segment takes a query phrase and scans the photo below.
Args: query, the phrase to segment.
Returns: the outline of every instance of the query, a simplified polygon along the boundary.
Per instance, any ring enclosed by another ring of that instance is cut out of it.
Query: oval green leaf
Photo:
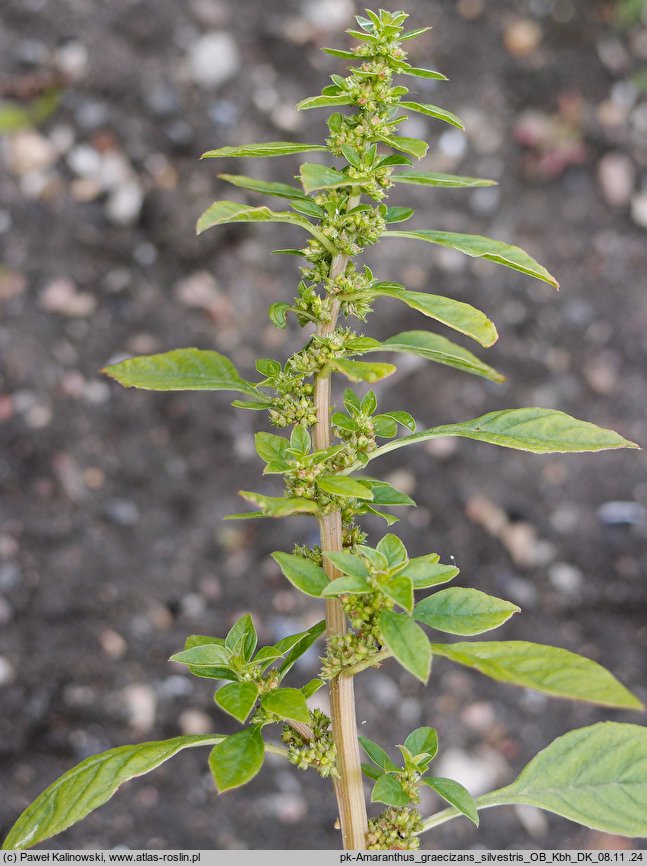
[[[604,832],[631,837],[647,837],[647,728],[631,724],[604,722],[570,732],[558,738],[533,758],[512,785],[478,798],[479,807],[513,804],[531,805],[554,813],[584,826]]]
[[[440,777],[431,777],[422,780],[422,783],[427,785],[446,801],[456,808],[459,812],[467,817],[477,826],[479,826],[479,818],[476,804],[472,796],[464,786],[453,780]]]
[[[214,748],[210,754],[209,763],[216,785],[220,793],[244,785],[257,775],[263,765],[264,757],[264,745],[259,727],[253,727],[242,731],[226,738]]]
[[[299,689],[291,688],[280,688],[268,692],[261,700],[261,704],[266,711],[273,713],[281,718],[309,724],[310,720],[310,715],[303,692]]]
[[[409,802],[409,798],[398,781],[394,776],[387,774],[380,776],[373,787],[371,794],[371,802],[379,802],[398,807],[407,805]]]
[[[428,116],[438,119],[462,130],[465,129],[463,122],[459,117],[451,112],[434,105],[415,102],[413,101],[400,101],[399,107],[413,111]]]
[[[86,759],[54,782],[34,800],[20,816],[7,835],[2,846],[3,850],[17,850],[29,848],[61,832],[84,818],[111,798],[122,784],[133,778],[148,773],[185,748],[218,743],[227,738],[217,735],[180,736],[167,740],[118,747]]]
[[[397,614],[390,611],[382,611],[380,618],[380,627],[383,644],[390,650],[397,661],[414,676],[425,684],[428,680],[431,668],[432,652],[428,639],[423,630],[407,614]]]
[[[253,384],[241,378],[232,362],[218,352],[193,348],[186,348],[153,355],[135,357],[104,368],[102,372],[115,380],[123,386],[158,391],[209,390],[223,390],[236,391],[257,397],[262,396]]]
[[[493,641],[489,642],[465,642],[450,644],[432,644],[432,651],[462,665],[473,668],[495,680],[537,690],[553,696],[584,701],[605,706],[634,709],[643,709],[643,704],[608,671],[596,662],[564,649],[523,641]]]
[[[318,151],[327,151],[328,147],[321,145],[290,142],[264,142],[264,143],[235,146],[227,146],[204,153],[201,158],[257,158],[272,157]]]
[[[321,476],[317,477],[316,481],[318,488],[328,493],[333,495],[371,501],[373,497],[372,491],[366,483],[344,476],[339,475],[335,476]]]
[[[441,188],[467,188],[484,187],[496,185],[496,181],[486,179],[460,176],[443,173],[418,171],[414,170],[411,171],[391,174],[391,179],[393,182],[426,186]]]
[[[258,696],[259,688],[255,683],[247,682],[240,683],[231,683],[219,689],[214,696],[215,702],[226,712],[235,718],[241,723],[245,721],[255,704]]]
[[[441,336],[427,331],[414,330],[395,335],[382,342],[379,348],[370,351],[393,351],[416,355],[435,362],[497,382],[505,381],[505,377],[464,348]]]
[[[404,743],[405,748],[415,756],[426,752],[433,760],[438,750],[438,738],[437,731],[433,728],[428,726],[424,726],[416,729],[409,734]]]
[[[302,592],[313,597],[320,597],[324,587],[330,582],[323,568],[312,561],[296,555],[282,552],[274,552],[271,557],[276,561],[284,575],[294,586]]]
[[[413,614],[414,619],[440,631],[458,635],[476,635],[498,627],[508,620],[513,614],[519,612],[520,608],[509,602],[471,588],[454,587],[437,592],[416,604]]]
[[[218,174],[219,178],[237,187],[264,194],[292,200],[302,198],[308,198],[300,188],[277,182],[271,182],[240,175],[222,174]]]

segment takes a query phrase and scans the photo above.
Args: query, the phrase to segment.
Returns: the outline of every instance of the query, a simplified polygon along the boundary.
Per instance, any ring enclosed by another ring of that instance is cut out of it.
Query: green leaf
[[[520,608],[509,602],[470,588],[455,587],[439,591],[418,603],[415,607],[413,614],[414,619],[440,631],[458,635],[476,635],[498,627],[508,620],[513,614],[519,612]]]
[[[221,645],[210,644],[199,646],[195,646],[191,648],[180,652],[171,656],[169,660],[182,664],[197,667],[224,666],[228,665],[231,653],[229,649]]]
[[[397,237],[417,239],[452,248],[472,257],[483,258],[524,273],[537,279],[548,283],[558,289],[560,283],[542,266],[519,247],[481,236],[431,230],[408,231],[391,231],[384,233],[385,237]]]
[[[432,361],[497,382],[505,381],[505,377],[464,348],[439,335],[425,331],[416,330],[401,333],[389,338],[382,343],[379,349],[374,349],[370,351],[393,351],[417,355]]]
[[[360,499],[369,501],[373,499],[373,494],[369,486],[365,483],[345,476],[336,475],[334,476],[321,476],[317,477],[316,482],[319,489],[336,496]]]
[[[386,772],[395,771],[399,769],[395,763],[391,759],[383,748],[373,741],[363,736],[359,736],[358,740],[362,748],[373,762],[380,768]]]
[[[346,575],[330,582],[324,589],[322,593],[322,597],[334,597],[344,594],[359,594],[370,593],[373,588],[369,582],[364,578],[354,575]]]
[[[442,173],[413,170],[411,171],[392,174],[390,179],[394,182],[443,188],[463,188],[486,187],[496,185],[496,181],[485,179],[460,176]]]
[[[326,684],[325,681],[319,678],[314,678],[301,687],[301,691],[306,699],[310,697]]]
[[[322,145],[287,142],[265,142],[265,143],[236,146],[228,146],[206,152],[200,158],[231,158],[248,157],[252,158],[271,157],[318,151],[328,151],[327,147]]]
[[[252,657],[257,644],[257,634],[250,614],[243,614],[234,624],[225,638],[225,647],[231,652],[236,654],[241,653],[245,661],[249,661]]]
[[[431,668],[432,653],[428,639],[423,630],[407,614],[397,614],[390,611],[382,611],[380,615],[380,628],[383,642],[403,667],[424,683],[428,680]]]
[[[387,145],[395,149],[421,159],[426,155],[428,148],[428,144],[421,140],[413,138],[393,135],[391,136],[378,136],[378,139]]]
[[[422,68],[413,67],[404,64],[398,66],[395,71],[400,74],[410,75],[411,76],[431,79],[440,80],[448,80],[447,77],[440,73],[435,71]]]
[[[412,582],[408,577],[402,576],[397,576],[392,578],[381,586],[382,591],[388,596],[393,599],[396,603],[410,614],[412,613],[414,604],[414,594]]]
[[[264,745],[259,727],[252,727],[228,737],[222,742],[215,746],[210,755],[209,760],[210,768],[217,787],[220,793],[244,785],[257,775],[261,768],[264,760]]]
[[[336,360],[331,362],[329,366],[346,376],[350,381],[357,382],[364,381],[369,383],[373,383],[389,376],[393,374],[397,369],[394,365],[386,363],[373,363],[360,361],[342,360]]]
[[[300,179],[307,194],[319,190],[334,189],[353,185],[357,184],[357,180],[332,168],[323,165],[311,163],[303,163],[300,168]]]
[[[604,722],[570,732],[558,738],[533,758],[511,785],[480,797],[478,803],[484,807],[511,804],[531,805],[549,811],[592,829],[630,837],[647,837],[647,728],[631,724]]]
[[[313,562],[303,557],[282,552],[276,552],[271,555],[281,569],[285,577],[298,589],[302,592],[313,597],[320,597],[324,587],[330,582],[324,570]]]
[[[224,638],[213,637],[201,635],[190,635],[185,640],[184,649],[186,650],[198,646],[209,644],[224,646]]]
[[[253,384],[241,378],[232,362],[224,356],[214,351],[188,348],[152,355],[135,357],[107,367],[102,371],[125,387],[134,387],[148,390],[163,391],[190,390],[221,390],[236,391],[258,397],[262,396]]]
[[[373,787],[371,794],[371,802],[379,802],[394,806],[404,806],[408,804],[410,799],[403,789],[399,781],[394,776],[387,774],[380,776]]]
[[[299,102],[296,106],[297,111],[317,108],[343,106],[354,104],[354,100],[349,94],[333,96],[321,95],[307,98]]]
[[[408,561],[408,555],[405,547],[400,538],[393,534],[389,533],[384,536],[378,543],[376,547],[377,551],[385,557],[389,568],[393,568],[402,565]]]
[[[264,709],[284,719],[288,719],[308,724],[310,721],[310,715],[303,692],[299,689],[291,688],[280,688],[268,692],[261,700],[261,704]]]
[[[477,826],[479,826],[479,818],[476,804],[473,798],[467,789],[459,783],[450,779],[439,777],[430,777],[432,778],[421,779],[422,783],[427,785],[458,810],[462,814],[468,818]]]
[[[122,784],[133,778],[143,775],[153,770],[183,749],[216,743],[226,738],[213,735],[182,736],[163,741],[149,742],[118,747],[86,759],[54,782],[39,795],[22,813],[7,835],[2,846],[3,850],[17,850],[29,848],[59,833],[78,822],[110,799]]]
[[[458,116],[437,106],[429,104],[424,104],[412,101],[400,101],[399,107],[441,120],[462,130],[465,129],[463,122]]]
[[[370,778],[376,780],[380,778],[382,774],[380,771],[371,765],[366,763],[362,763],[361,766],[362,772]]]
[[[385,214],[385,220],[388,224],[392,224],[406,221],[414,214],[414,210],[412,208],[404,207],[388,207]]]
[[[642,703],[609,672],[596,662],[564,649],[522,641],[491,641],[432,645],[433,652],[465,666],[474,668],[495,680],[537,690],[554,696],[580,700],[611,707],[642,709]]]
[[[615,432],[574,418],[558,410],[535,408],[494,411],[470,421],[433,428],[382,445],[370,454],[370,459],[392,450],[415,442],[448,436],[458,436],[514,449],[538,453],[590,452],[622,448],[639,448],[636,444],[625,439]]]
[[[287,460],[289,456],[288,451],[290,445],[289,440],[282,436],[264,432],[255,433],[255,445],[258,455],[267,463],[277,460]]]
[[[431,29],[431,27],[422,27],[401,33],[399,37],[399,41],[405,41],[414,38]]]
[[[340,49],[323,47],[321,50],[326,53],[332,56],[339,57],[346,59],[356,60],[357,56],[354,52]]]
[[[370,486],[373,493],[373,502],[375,505],[396,506],[415,506],[415,501],[406,494],[399,491],[387,482],[383,482],[370,479],[365,479]]]
[[[302,190],[298,187],[276,182],[270,182],[241,175],[219,174],[219,178],[237,187],[264,194],[292,200],[302,198],[307,198]]]
[[[282,677],[286,675],[295,663],[317,640],[326,629],[326,620],[321,620],[307,630],[299,640],[288,652],[284,661],[278,669]]]
[[[460,573],[458,568],[428,561],[426,557],[411,559],[401,573],[411,579],[415,589],[421,589],[446,583],[455,578]]]
[[[237,683],[231,683],[219,689],[214,696],[215,702],[226,712],[242,723],[246,720],[248,716],[255,704],[259,693],[259,688],[255,683],[249,682],[241,682]]]
[[[486,347],[493,345],[498,337],[497,331],[494,325],[484,313],[470,305],[447,297],[420,292],[409,291],[396,284],[378,283],[370,290],[374,296],[386,296],[395,298],[402,301],[410,307],[437,321],[453,329],[470,337]]]
[[[316,234],[316,229],[307,219],[296,214],[286,211],[276,212],[265,206],[255,207],[237,202],[224,200],[220,200],[213,203],[199,218],[197,224],[197,233],[200,234],[209,229],[216,226],[235,223],[266,222],[276,222],[287,223],[298,226]]]
[[[358,577],[365,579],[369,577],[369,572],[362,558],[353,554],[346,552],[330,552],[324,551],[323,556],[332,563],[338,569],[345,574]]]
[[[418,728],[411,732],[404,742],[404,746],[415,756],[424,753],[429,755],[433,760],[438,750],[438,738],[437,731],[433,728],[428,726],[424,726]]]
[[[314,501],[303,498],[295,497],[291,498],[273,497],[249,491],[239,491],[240,496],[246,500],[259,506],[262,510],[258,513],[229,515],[226,519],[247,519],[257,517],[272,517],[277,518],[301,513],[318,514],[319,509]]]
[[[284,302],[274,302],[268,309],[268,317],[274,326],[279,329],[284,329],[287,324],[287,312],[291,310],[292,306],[288,303]],[[296,254],[301,255],[300,251],[296,251]],[[276,252],[287,252],[285,251],[273,251]]]

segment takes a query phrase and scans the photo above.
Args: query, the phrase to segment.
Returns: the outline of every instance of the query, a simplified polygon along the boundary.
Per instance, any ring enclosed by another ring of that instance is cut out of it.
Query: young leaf
[[[427,26],[415,29],[401,33],[399,37],[399,41],[405,41],[416,37],[426,32],[432,28]]]
[[[322,597],[335,597],[344,594],[361,594],[371,592],[373,588],[369,582],[364,578],[354,575],[346,575],[330,582],[324,589],[322,593]]]
[[[287,312],[291,310],[292,306],[288,303],[284,302],[274,302],[268,309],[268,317],[274,326],[279,329],[284,329],[287,324]],[[300,255],[301,251],[273,251],[276,252],[288,252]]]
[[[409,750],[412,755],[418,755],[422,753],[427,753],[433,760],[438,750],[438,737],[437,732],[433,727],[425,726],[416,729],[409,734],[404,743],[405,748]]]
[[[236,146],[228,146],[206,152],[200,158],[231,158],[248,157],[252,158],[271,157],[318,151],[328,151],[327,147],[322,145],[287,142],[265,142],[265,143]]]
[[[373,494],[369,486],[364,482],[355,480],[346,476],[335,475],[337,476],[320,476],[316,479],[318,488],[326,492],[337,496],[353,498],[364,500],[373,500]]]
[[[297,497],[290,498],[274,497],[248,491],[239,491],[240,496],[246,500],[261,507],[261,511],[243,514],[229,515],[226,519],[246,519],[258,517],[270,517],[277,518],[302,513],[318,514],[319,509],[315,501]]]
[[[326,684],[325,681],[319,678],[314,678],[301,687],[301,691],[306,699],[310,697]]]
[[[383,748],[373,741],[360,735],[358,740],[362,748],[373,762],[381,769],[385,772],[395,771],[399,769],[395,763],[390,758]]]
[[[333,107],[350,105],[354,103],[354,99],[348,94],[330,96],[324,95],[310,97],[300,101],[296,106],[297,111],[326,107]]]
[[[380,776],[373,787],[371,794],[371,802],[379,802],[398,807],[407,805],[410,799],[403,789],[399,781],[394,776],[387,774]]]
[[[417,239],[452,248],[472,257],[483,258],[524,273],[537,279],[548,283],[558,289],[560,283],[542,266],[519,247],[481,236],[431,230],[405,231],[386,231],[385,236]]]
[[[292,200],[302,198],[307,198],[303,191],[297,187],[286,184],[275,182],[270,182],[241,175],[219,174],[219,178],[237,187],[264,194]]]
[[[310,721],[310,715],[303,692],[299,689],[291,688],[278,688],[267,693],[261,700],[261,704],[264,709],[284,719],[288,719],[308,724]]]
[[[267,463],[277,460],[287,460],[289,456],[288,450],[290,446],[289,440],[282,436],[264,432],[259,432],[255,434],[255,445],[258,455]]]
[[[324,587],[330,582],[324,570],[313,562],[303,557],[282,552],[276,552],[271,555],[281,569],[285,577],[298,589],[305,594],[315,597],[320,597]]]
[[[225,646],[230,652],[235,654],[242,653],[244,660],[249,661],[252,657],[257,644],[257,634],[250,614],[243,614],[234,624],[225,638]]]
[[[402,541],[396,535],[389,533],[382,538],[378,543],[376,548],[378,552],[382,554],[387,561],[389,569],[402,565],[408,561],[408,557],[406,549]]]
[[[537,690],[553,696],[585,701],[605,706],[634,709],[643,709],[642,703],[609,672],[596,662],[561,648],[521,641],[432,644],[433,652],[465,666],[474,668],[495,680]]]
[[[421,159],[426,155],[428,148],[428,144],[421,140],[413,138],[394,135],[389,136],[378,136],[379,140],[393,148]]]
[[[376,780],[380,778],[382,774],[380,771],[371,765],[366,763],[362,763],[361,766],[362,772],[371,779]]]
[[[232,362],[224,356],[214,351],[188,348],[152,355],[135,357],[104,368],[103,372],[124,386],[157,391],[201,390],[223,390],[236,391],[257,397],[262,396],[253,384],[241,378]]]
[[[346,59],[356,60],[357,56],[354,52],[340,49],[323,47],[321,50],[329,55]]]
[[[9,851],[29,848],[52,837],[80,821],[111,798],[123,783],[153,770],[183,749],[220,742],[226,737],[213,735],[182,736],[163,741],[149,742],[118,747],[88,758],[67,772],[48,787],[25,809],[6,836],[2,848]]]
[[[300,168],[300,178],[306,193],[310,193],[319,190],[333,189],[348,186],[355,182],[345,174],[334,169],[323,165],[311,163],[303,163]]]
[[[496,181],[485,179],[460,176],[442,173],[414,170],[410,171],[391,174],[391,178],[392,182],[444,188],[464,188],[485,187],[496,185]]]
[[[462,130],[466,129],[461,119],[456,115],[435,105],[421,103],[410,101],[400,101],[399,107],[441,120]]]
[[[497,331],[494,325],[484,313],[470,305],[447,297],[414,291],[408,291],[396,284],[377,283],[371,291],[376,296],[386,296],[395,298],[402,301],[410,307],[461,333],[465,334],[486,347],[493,345],[498,337]]]
[[[460,573],[458,568],[429,561],[427,557],[421,557],[410,560],[401,573],[411,579],[415,589],[421,589],[446,583],[455,578]]]
[[[228,737],[213,748],[209,758],[209,764],[217,787],[220,793],[243,785],[250,781],[261,769],[264,759],[264,745],[259,727],[252,727]]]
[[[401,576],[392,577],[388,582],[382,584],[382,591],[388,596],[393,599],[396,603],[410,614],[412,613],[414,604],[414,594],[412,582],[409,577]]]
[[[369,572],[362,558],[353,554],[346,552],[330,552],[324,551],[323,555],[326,559],[331,561],[335,567],[345,574],[358,577],[365,579],[369,577]]]
[[[417,330],[400,333],[384,341],[379,348],[370,351],[393,351],[417,355],[432,361],[497,382],[505,381],[505,377],[464,348],[441,336],[430,332]]]
[[[200,635],[190,635],[185,640],[184,649],[186,650],[198,646],[209,644],[224,646],[224,638],[220,638]]]
[[[372,363],[359,361],[343,360],[335,360],[330,363],[330,367],[335,369],[347,377],[350,381],[357,382],[364,381],[369,383],[373,383],[389,376],[393,374],[397,369],[394,365],[386,363]]]
[[[539,453],[590,452],[622,448],[638,448],[639,446],[611,430],[576,419],[560,411],[533,407],[513,410],[502,410],[489,413],[471,421],[448,425],[419,432],[382,445],[370,454],[370,459],[397,448],[420,441],[448,436],[458,436],[514,449]]]
[[[647,837],[647,728],[631,724],[604,722],[570,732],[558,738],[533,758],[512,784],[479,798],[479,805],[485,807],[510,804],[531,805],[554,813],[584,826],[604,832],[631,837]]]
[[[255,683],[249,682],[239,682],[237,683],[231,683],[221,688],[215,693],[214,698],[215,702],[226,712],[242,723],[246,720],[253,707],[256,702],[259,692],[259,688]]]
[[[428,680],[431,668],[432,652],[429,642],[423,630],[407,614],[397,614],[390,611],[382,611],[380,615],[380,628],[383,642],[400,664],[417,678],[425,684]]]
[[[420,780],[437,793],[447,802],[472,821],[477,826],[479,826],[479,818],[476,804],[473,798],[467,789],[459,783],[450,779],[438,777],[431,777]]]
[[[396,506],[415,506],[415,501],[406,494],[395,489],[391,484],[366,478],[366,482],[370,487],[373,493],[373,502],[375,505]]]
[[[191,648],[180,652],[171,656],[169,660],[182,664],[194,667],[227,666],[231,653],[229,649],[221,645],[210,644],[199,646],[195,646]]]
[[[221,200],[213,203],[199,218],[197,224],[197,233],[200,234],[212,227],[234,223],[265,222],[279,222],[292,224],[304,228],[314,234],[313,227],[308,220],[296,214],[285,211],[277,212],[265,206],[256,207],[226,200]]]
[[[414,214],[414,210],[412,208],[402,207],[388,207],[385,214],[385,220],[388,224],[392,224],[406,221]]]
[[[415,607],[413,614],[414,619],[440,631],[458,635],[476,635],[498,627],[508,620],[513,614],[519,612],[520,608],[511,603],[470,588],[455,587],[439,591],[418,603]]]
[[[440,73],[432,70],[421,68],[412,67],[407,64],[401,64],[396,69],[397,73],[416,77],[447,81],[447,77]]]

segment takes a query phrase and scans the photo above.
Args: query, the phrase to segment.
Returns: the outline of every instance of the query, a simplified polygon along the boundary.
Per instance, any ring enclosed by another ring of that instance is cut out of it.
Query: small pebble
[[[15,671],[13,666],[6,657],[0,656],[0,687],[9,685],[13,682],[15,675]]]
[[[180,729],[184,735],[195,735],[206,734],[213,730],[213,722],[210,716],[198,709],[190,708],[183,711],[178,718],[178,722]]]
[[[505,29],[504,34],[504,44],[508,52],[513,55],[522,57],[531,54],[538,47],[542,40],[543,36],[543,32],[541,27],[537,22],[530,19],[522,19],[508,25]]]
[[[617,207],[624,207],[629,204],[634,188],[636,174],[633,162],[627,155],[617,152],[610,152],[603,156],[598,165],[598,180],[605,199],[610,206]]]
[[[231,78],[236,74],[240,66],[240,58],[238,49],[230,34],[224,31],[213,31],[205,33],[190,46],[188,58],[189,72],[194,82],[205,88],[215,88]]]
[[[631,200],[631,216],[633,221],[642,228],[647,228],[647,192],[643,192],[634,195]]]
[[[570,564],[562,562],[556,562],[549,567],[548,572],[548,577],[551,584],[555,589],[567,596],[577,596],[581,591],[583,584],[583,575],[580,569]]]
[[[647,524],[647,508],[640,503],[628,501],[611,501],[605,503],[598,508],[596,512],[596,517],[601,524],[609,526],[643,526]]]
[[[154,726],[156,715],[156,707],[157,703],[155,693],[151,687],[142,683],[132,683],[122,690],[121,695],[127,712],[130,725],[137,731],[143,734],[149,732]]]

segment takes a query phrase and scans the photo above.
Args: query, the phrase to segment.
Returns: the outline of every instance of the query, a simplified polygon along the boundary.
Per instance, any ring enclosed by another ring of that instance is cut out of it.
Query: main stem
[[[329,689],[333,734],[336,746],[339,776],[334,782],[335,791],[338,804],[343,847],[348,850],[365,849],[368,826],[357,732],[353,676],[337,676],[331,680]],[[330,425],[331,381],[329,375],[318,375],[315,379],[315,400],[317,420],[314,430],[314,443],[316,451],[330,447]],[[341,515],[338,511],[322,517],[319,521],[322,551],[342,551],[342,530]],[[326,603],[327,637],[346,633],[346,619],[339,600],[330,598]],[[318,327],[317,333],[323,336],[329,334],[334,330],[339,312],[339,305],[334,301],[331,321]],[[348,256],[338,255],[333,258],[330,273],[331,278],[341,275],[346,268]],[[328,560],[324,560],[324,568],[331,581],[341,575]]]

